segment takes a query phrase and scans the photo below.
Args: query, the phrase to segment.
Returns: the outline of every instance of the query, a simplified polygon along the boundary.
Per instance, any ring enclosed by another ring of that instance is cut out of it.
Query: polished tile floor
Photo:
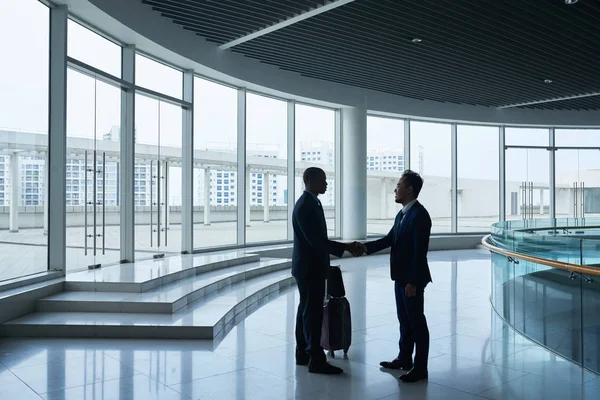
[[[321,376],[308,374],[306,367],[296,367],[294,361],[294,323],[298,297],[293,288],[255,312],[237,326],[219,343],[200,341],[89,339],[14,339],[0,341],[0,399],[188,399],[430,399],[599,399],[600,378],[524,339],[502,323],[490,309],[490,256],[481,250],[430,253],[430,261],[434,282],[426,289],[426,311],[431,333],[429,380],[411,384],[399,383],[399,373],[381,370],[378,362],[393,358],[397,351],[398,329],[395,314],[392,285],[385,255],[341,260],[347,294],[352,310],[353,342],[346,360],[340,352],[332,362],[346,370],[342,376]]]

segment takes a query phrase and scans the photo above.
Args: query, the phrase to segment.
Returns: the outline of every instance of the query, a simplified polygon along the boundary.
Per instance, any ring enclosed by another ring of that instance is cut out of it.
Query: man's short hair
[[[312,181],[314,181],[318,179],[323,175],[326,173],[320,168],[316,167],[309,167],[304,171],[303,176],[303,180],[305,184],[307,184]]]
[[[423,181],[422,177],[418,173],[413,171],[409,169],[404,171],[402,177],[406,183],[407,186],[411,186],[413,188],[413,192],[416,198],[418,197],[421,190],[423,186]]]

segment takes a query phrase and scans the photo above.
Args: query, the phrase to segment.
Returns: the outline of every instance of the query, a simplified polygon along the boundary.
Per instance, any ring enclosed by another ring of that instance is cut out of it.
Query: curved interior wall
[[[228,51],[219,50],[215,45],[204,40],[193,33],[182,29],[157,13],[140,1],[104,0],[62,0],[57,3],[67,4],[71,13],[96,28],[125,43],[134,44],[138,50],[148,53],[185,69],[193,69],[196,73],[233,85],[285,98],[333,107],[353,106],[365,103],[369,112],[386,115],[462,122],[550,126],[596,126],[600,120],[600,111],[572,111],[504,109],[416,100],[305,77],[273,67]]]

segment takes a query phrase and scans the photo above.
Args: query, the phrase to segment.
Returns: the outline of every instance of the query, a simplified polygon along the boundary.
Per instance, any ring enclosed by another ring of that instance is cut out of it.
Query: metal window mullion
[[[410,128],[410,119],[406,119],[404,125],[404,149],[403,153],[404,155],[403,166],[404,170],[410,169],[411,168],[410,161],[410,145],[411,141]]]
[[[499,197],[499,221],[506,221],[506,160],[505,137],[505,127],[500,125],[499,130]]]
[[[183,73],[183,100],[192,104],[193,107],[183,108],[182,113],[183,122],[182,155],[182,245],[182,253],[192,253],[193,249],[193,229],[194,225],[193,216],[193,204],[194,182],[193,178],[194,170],[193,115],[194,81],[194,74],[193,70],[188,70]]]
[[[124,81],[131,85],[127,90],[122,88],[121,97],[121,123],[119,169],[120,200],[120,257],[122,262],[133,262],[135,258],[135,204],[134,196],[135,140],[135,90],[133,85],[135,80],[135,46],[125,46],[122,50],[122,76]]]
[[[335,112],[335,125],[334,148],[334,158],[335,196],[334,194],[335,202],[334,212],[335,218],[335,230],[334,237],[341,237],[343,224],[342,215],[344,205],[342,199],[342,192],[341,188],[343,175],[342,167],[343,163],[342,144],[343,137],[342,133],[343,127],[342,128],[341,110],[337,109]]]
[[[457,147],[457,124],[453,123],[451,126],[451,232],[455,234],[458,230],[458,180]]]
[[[238,88],[237,107],[237,194],[237,245],[245,245],[246,241],[246,231],[245,227],[246,223],[246,171],[246,89]]]
[[[296,104],[294,100],[287,102],[287,171],[288,169],[287,190],[287,236],[288,240],[293,240],[293,233],[292,218],[296,195],[295,194],[295,180],[296,176],[295,169],[295,110]]]
[[[550,207],[550,219],[555,221],[556,215],[556,189],[555,185],[556,181],[556,171],[555,164],[556,156],[555,141],[555,129],[550,127],[549,132],[549,142],[550,146],[549,163],[549,185]],[[543,202],[541,206],[543,209]]]
[[[67,34],[68,10],[66,6],[62,5],[50,9],[49,67],[49,127],[48,141],[49,155],[46,169],[49,173],[47,196],[48,206],[51,211],[48,216],[48,269],[66,272],[66,134],[67,82]]]

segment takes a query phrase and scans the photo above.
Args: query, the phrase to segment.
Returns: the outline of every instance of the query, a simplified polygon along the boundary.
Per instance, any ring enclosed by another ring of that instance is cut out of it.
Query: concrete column
[[[9,231],[12,233],[17,233],[19,229],[18,217],[18,213],[20,201],[20,187],[21,183],[20,180],[19,157],[17,152],[13,152],[11,155],[11,181],[12,189],[11,193],[10,212],[10,220]]]
[[[544,189],[542,188],[540,188],[540,215],[544,215]]]
[[[269,173],[265,173],[264,175],[263,173],[263,195],[264,217],[264,222],[268,224],[270,218],[269,214],[270,196],[270,175]]]
[[[44,203],[43,205],[44,209],[43,232],[44,235],[48,235],[48,195],[49,173],[49,157],[47,151],[44,155],[44,162],[45,160],[44,167]]]
[[[366,127],[366,107],[363,105],[359,107],[347,108],[341,108],[341,161],[342,165],[341,172],[341,199],[342,215],[342,240],[361,240],[366,238],[367,230],[367,172],[365,162],[367,154],[366,149],[367,142]]]
[[[250,227],[250,215],[251,209],[250,205],[251,201],[251,184],[252,186],[251,177],[251,173],[248,167],[247,168],[246,172],[246,176],[245,205],[245,213],[246,227]]]
[[[381,203],[380,218],[383,219],[387,219],[388,213],[389,204],[388,202],[390,194],[388,192],[386,183],[386,179],[381,179],[381,195],[380,193],[381,199]]]
[[[211,172],[211,168],[205,168],[204,173],[204,225],[208,227],[211,223],[210,216],[210,194]]]

